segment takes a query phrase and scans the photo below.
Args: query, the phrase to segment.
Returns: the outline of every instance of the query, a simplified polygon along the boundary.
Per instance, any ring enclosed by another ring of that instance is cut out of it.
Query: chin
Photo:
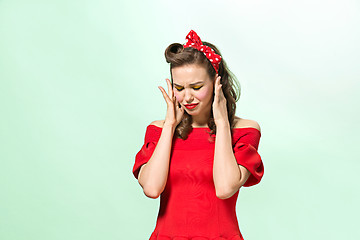
[[[198,115],[198,111],[192,111],[185,108],[186,113],[190,115],[190,116],[194,116]]]

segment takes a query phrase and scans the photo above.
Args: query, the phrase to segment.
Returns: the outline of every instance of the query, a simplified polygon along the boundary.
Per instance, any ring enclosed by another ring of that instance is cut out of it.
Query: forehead
[[[193,64],[191,65],[186,65],[178,67],[173,68],[172,71],[172,75],[174,84],[183,85],[187,85],[198,82],[202,81],[203,83],[207,83],[211,82],[207,72],[205,68],[201,66]]]

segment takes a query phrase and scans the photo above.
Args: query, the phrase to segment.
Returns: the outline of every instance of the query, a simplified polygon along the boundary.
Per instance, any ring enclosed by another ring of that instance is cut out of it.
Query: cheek
[[[200,100],[205,100],[212,94],[211,89],[203,89],[203,90],[198,92],[196,95],[196,97]]]

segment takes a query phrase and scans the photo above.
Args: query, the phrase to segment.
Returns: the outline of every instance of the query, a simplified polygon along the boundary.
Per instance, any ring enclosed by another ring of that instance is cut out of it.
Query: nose
[[[185,95],[184,99],[187,103],[191,103],[193,101],[193,97],[191,93],[191,90],[189,89],[184,89],[185,93]]]

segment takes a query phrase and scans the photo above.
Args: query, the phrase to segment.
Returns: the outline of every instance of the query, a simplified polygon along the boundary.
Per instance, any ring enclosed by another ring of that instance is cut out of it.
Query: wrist
[[[165,122],[163,126],[163,129],[168,129],[174,132],[176,127],[176,125],[171,123],[167,123]]]
[[[219,122],[215,122],[216,128],[219,129],[229,129],[230,127],[230,125],[228,121],[217,121]]]

